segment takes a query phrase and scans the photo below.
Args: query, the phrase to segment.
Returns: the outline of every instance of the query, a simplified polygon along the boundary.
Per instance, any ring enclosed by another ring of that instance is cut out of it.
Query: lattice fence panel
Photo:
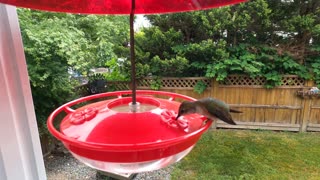
[[[219,82],[220,85],[224,85],[239,86],[261,86],[265,84],[266,79],[261,77],[259,78],[252,78],[248,76],[242,76],[230,75],[222,81]]]
[[[124,81],[109,81],[108,80],[107,85],[110,86],[115,90],[126,90],[130,89],[130,85],[129,87],[130,82]]]
[[[229,75],[227,78],[222,81],[219,82],[220,85],[233,86],[263,86],[266,84],[266,80],[264,77],[260,77],[252,78],[248,76],[240,75]],[[289,87],[303,86],[305,85],[305,81],[304,79],[297,76],[283,76],[281,80],[281,86],[291,86]]]
[[[302,78],[295,76],[286,76],[282,77],[282,86],[304,86],[305,84],[305,80]]]
[[[183,88],[184,89],[193,89],[196,84],[201,81],[203,81],[209,89],[212,85],[211,84],[211,80],[206,78],[161,78],[161,88],[164,89],[175,89],[175,88],[179,89]],[[138,80],[137,84],[138,88],[150,88],[150,86],[157,80],[150,78],[146,78]]]
[[[151,85],[154,81],[154,79],[150,78],[143,78],[145,79],[141,79],[137,80],[137,87],[142,88],[150,88]]]

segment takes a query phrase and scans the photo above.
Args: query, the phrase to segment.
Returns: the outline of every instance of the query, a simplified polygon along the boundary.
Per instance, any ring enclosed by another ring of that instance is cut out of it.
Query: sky
[[[149,21],[142,15],[136,15],[136,18],[134,23],[134,27],[135,31],[139,31],[139,29],[141,29],[143,27],[149,27],[151,25]]]

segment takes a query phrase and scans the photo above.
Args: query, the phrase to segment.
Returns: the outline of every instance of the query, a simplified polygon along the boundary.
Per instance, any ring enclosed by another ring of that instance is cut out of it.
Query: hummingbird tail
[[[238,125],[231,119],[225,120],[226,119],[222,120],[223,121],[228,124],[234,125]]]
[[[234,109],[230,109],[230,112],[235,113],[242,113],[244,112],[240,111]]]

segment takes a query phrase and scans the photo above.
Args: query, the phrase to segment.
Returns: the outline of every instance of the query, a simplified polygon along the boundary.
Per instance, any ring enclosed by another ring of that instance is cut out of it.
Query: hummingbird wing
[[[209,98],[205,98],[205,99],[198,100],[203,103],[204,107],[206,107],[206,110],[213,116],[214,116],[219,119],[229,124],[236,125],[236,124],[233,120],[231,114],[228,112],[230,111],[229,106],[222,101],[218,100],[219,99]]]
[[[232,117],[228,111],[227,112],[224,108],[218,107],[213,108],[215,109],[210,109],[210,110],[208,109],[209,112],[219,119],[229,124],[235,125],[237,124],[233,121]]]

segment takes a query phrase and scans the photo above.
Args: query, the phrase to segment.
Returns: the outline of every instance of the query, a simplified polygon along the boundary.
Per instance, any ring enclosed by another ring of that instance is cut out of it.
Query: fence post
[[[301,124],[300,132],[306,132],[308,123],[309,122],[311,109],[312,103],[312,98],[304,98],[302,104],[303,110],[302,108],[301,118],[300,118],[301,120],[300,124]],[[314,85],[312,80],[307,80],[305,86],[306,87],[312,87]]]

